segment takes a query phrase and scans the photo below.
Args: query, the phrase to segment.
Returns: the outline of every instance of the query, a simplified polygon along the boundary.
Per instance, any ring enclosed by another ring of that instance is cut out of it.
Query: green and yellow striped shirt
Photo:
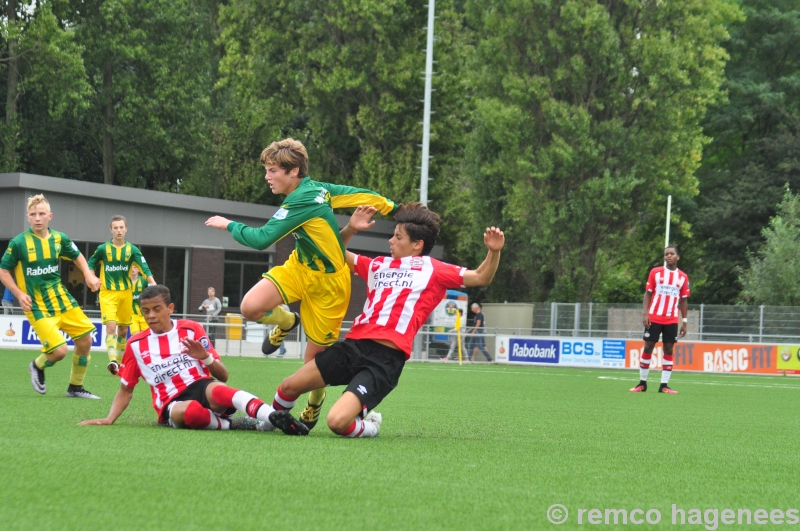
[[[148,282],[141,276],[139,276],[136,282],[133,283],[133,288],[132,307],[134,315],[141,316],[141,312],[139,300],[141,294],[144,289],[148,287]]]
[[[140,250],[134,245],[128,242],[118,248],[110,241],[100,245],[90,258],[88,262],[89,268],[93,270],[100,264],[100,273],[101,289],[116,291],[128,290],[132,288],[132,282],[130,278],[130,267],[134,263],[145,278],[153,276]]]
[[[345,249],[339,233],[339,228],[333,212],[333,208],[344,208],[371,205],[384,215],[395,213],[398,207],[394,202],[372,191],[348,186],[317,182],[305,176],[294,191],[287,196],[284,202],[267,224],[260,228],[253,228],[238,222],[231,222],[227,228],[237,242],[252,248],[264,250],[291,233],[295,239],[295,252],[299,261],[312,270],[333,273],[345,267]]]
[[[30,229],[13,238],[10,243],[0,262],[0,268],[13,272],[18,287],[32,298],[31,312],[35,321],[45,317],[55,316],[79,306],[76,301],[63,286],[59,270],[59,258],[75,261],[81,254],[77,247],[66,234],[50,229],[48,238],[40,238]]]

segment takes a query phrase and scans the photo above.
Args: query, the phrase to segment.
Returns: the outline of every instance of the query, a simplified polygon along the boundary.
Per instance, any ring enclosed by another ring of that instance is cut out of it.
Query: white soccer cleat
[[[382,421],[382,414],[374,411],[370,411],[364,419],[365,422],[370,422],[375,425],[377,431],[379,433]],[[377,437],[377,432],[376,434]]]

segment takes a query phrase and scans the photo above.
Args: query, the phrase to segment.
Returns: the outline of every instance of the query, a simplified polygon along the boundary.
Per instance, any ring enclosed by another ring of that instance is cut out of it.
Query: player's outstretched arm
[[[498,227],[491,227],[486,229],[484,236],[484,242],[488,250],[487,256],[479,267],[474,270],[468,270],[464,275],[464,283],[465,287],[474,287],[485,286],[491,283],[499,265],[500,253],[505,243],[504,234]]]
[[[375,224],[375,220],[371,219],[379,210],[371,205],[360,205],[356,209],[345,227],[341,229],[340,233],[343,243],[346,249],[351,237],[358,232],[369,229]],[[346,251],[346,260],[347,264],[352,271],[354,267],[355,254]]]
[[[30,296],[19,288],[9,270],[0,268],[0,282],[12,292],[19,302],[21,307],[26,312],[30,312],[32,305],[32,300]]]
[[[121,384],[119,390],[115,396],[110,410],[108,416],[102,419],[86,420],[79,423],[79,425],[110,425],[114,423],[129,405],[132,398],[133,388],[125,385]]]

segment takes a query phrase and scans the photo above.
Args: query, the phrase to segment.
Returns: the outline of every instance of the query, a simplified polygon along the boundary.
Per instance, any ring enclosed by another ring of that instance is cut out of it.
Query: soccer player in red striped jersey
[[[643,303],[644,347],[640,360],[640,381],[630,392],[645,392],[647,388],[647,379],[653,351],[660,337],[663,344],[662,376],[659,393],[678,394],[668,386],[673,364],[673,348],[679,337],[685,337],[688,319],[688,298],[691,294],[688,276],[676,267],[679,257],[676,246],[666,247],[664,253],[665,266],[660,266],[651,270],[647,281]],[[679,315],[682,322],[678,329]]]
[[[501,250],[504,245],[504,233],[495,227],[487,228],[483,239],[489,253],[476,271],[445,263],[428,256],[439,233],[440,218],[420,203],[413,203],[401,207],[395,216],[396,224],[394,234],[390,241],[391,257],[370,258],[347,252],[347,263],[351,270],[366,281],[368,293],[363,312],[355,321],[345,339],[326,349],[281,383],[272,402],[275,410],[270,416],[271,422],[285,433],[301,435],[308,433],[304,426],[289,413],[299,396],[311,390],[328,385],[347,385],[346,390],[328,413],[327,424],[333,432],[346,437],[377,437],[383,417],[373,409],[396,387],[406,359],[410,358],[414,336],[450,288],[485,286],[491,282],[499,264]],[[372,227],[371,217],[376,211],[372,206],[358,207],[341,234],[345,244],[355,232]]]
[[[158,412],[159,423],[178,428],[227,430],[232,429],[257,429],[261,431],[271,431],[275,429],[268,420],[273,408],[250,393],[224,385],[228,378],[228,372],[200,324],[190,320],[170,319],[174,309],[168,287],[153,284],[141,292],[139,301],[142,312],[150,328],[136,334],[128,340],[119,373],[121,384],[106,418],[82,421],[82,425],[112,425],[129,405],[135,385],[141,377],[150,385],[154,409]],[[245,413],[246,417],[228,418],[238,410]]]

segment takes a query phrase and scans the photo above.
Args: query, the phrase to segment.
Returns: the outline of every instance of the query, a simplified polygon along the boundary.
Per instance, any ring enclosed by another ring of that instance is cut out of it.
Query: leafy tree
[[[748,264],[748,251],[756,253],[763,243],[763,231],[781,198],[785,182],[795,189],[800,188],[797,155],[800,150],[800,5],[788,0],[743,0],[742,4],[747,20],[731,25],[731,40],[726,45],[732,57],[726,68],[725,87],[729,101],[711,108],[707,118],[705,132],[714,139],[706,150],[698,173],[700,193],[692,220],[698,244],[702,244],[707,282],[693,293],[693,298],[706,303],[729,304],[737,300],[742,288],[739,271]]]
[[[766,243],[758,253],[748,255],[749,267],[741,276],[741,282],[743,287],[742,298],[750,303],[777,306],[800,306],[800,286],[797,281],[800,276],[800,195],[792,194],[787,185],[783,199],[777,208],[777,215],[771,219],[769,226],[763,229],[762,234]]]
[[[468,21],[480,36],[470,68],[476,100],[467,152],[472,179],[472,207],[481,226],[497,223],[506,228],[508,250],[489,297],[512,300],[591,300],[602,280],[597,260],[617,255],[630,239],[653,246],[660,239],[649,228],[662,222],[666,194],[684,198],[696,193],[695,173],[705,140],[699,125],[707,106],[718,100],[726,52],[718,45],[728,37],[724,25],[738,17],[736,6],[724,0],[689,0],[684,2],[547,0],[473,0],[467,3]],[[639,284],[638,274],[628,280]]]
[[[57,120],[66,115],[74,115],[84,106],[89,90],[86,80],[81,48],[75,41],[73,31],[63,28],[54,14],[50,2],[37,2],[12,0],[2,2],[4,16],[0,22],[3,43],[2,50],[3,75],[6,81],[5,120],[0,129],[4,147],[1,165],[3,171],[14,171],[26,166],[25,161],[19,162],[19,152],[30,140],[30,124],[24,115],[24,109],[35,108],[42,122]]]

